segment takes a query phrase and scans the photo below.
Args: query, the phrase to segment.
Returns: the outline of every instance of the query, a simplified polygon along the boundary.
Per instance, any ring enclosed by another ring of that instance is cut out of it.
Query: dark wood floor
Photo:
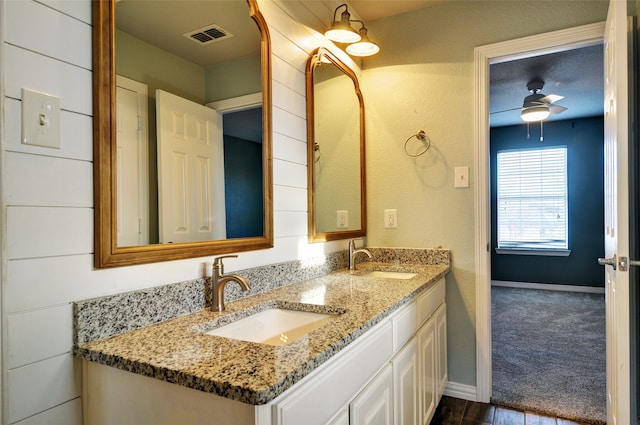
[[[473,402],[445,396],[443,396],[432,421],[430,425],[585,425],[585,424],[564,419],[542,416],[529,412],[518,411],[483,403]]]

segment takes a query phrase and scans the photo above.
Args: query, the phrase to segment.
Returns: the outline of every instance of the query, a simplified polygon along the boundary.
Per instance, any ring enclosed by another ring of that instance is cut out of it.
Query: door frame
[[[149,145],[148,122],[148,85],[120,75],[116,75],[116,88],[122,88],[136,93],[138,104],[137,110],[138,118],[138,191],[139,202],[138,204],[139,226],[139,236],[138,245],[144,245],[149,244],[150,200],[149,196],[150,187],[149,164]]]
[[[490,157],[489,144],[490,134],[489,121],[490,65],[535,56],[595,45],[603,43],[605,23],[601,22],[482,46],[474,48],[474,156],[476,189],[474,199],[475,212],[476,316],[476,401],[489,403],[492,390],[491,322],[491,215],[490,192]]]

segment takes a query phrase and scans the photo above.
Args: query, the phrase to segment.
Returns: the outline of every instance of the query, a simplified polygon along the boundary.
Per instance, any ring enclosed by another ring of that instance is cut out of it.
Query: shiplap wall
[[[2,281],[4,301],[2,305],[3,341],[3,423],[76,425],[82,423],[80,362],[72,357],[72,301],[196,278],[209,274],[211,259],[203,258],[101,270],[93,269],[91,6],[90,0],[0,0],[0,29],[4,28],[0,72],[3,79],[2,177],[3,209],[6,225],[3,229]],[[307,245],[307,211],[305,89],[304,69],[309,53],[325,41],[311,29],[327,25],[336,2],[304,2],[259,0],[260,8],[269,25],[272,42],[273,102],[274,249],[240,254],[239,258],[226,264],[229,271],[311,256],[344,248],[345,243]],[[53,149],[21,145],[21,88],[27,88],[59,96],[61,100],[61,149]]]

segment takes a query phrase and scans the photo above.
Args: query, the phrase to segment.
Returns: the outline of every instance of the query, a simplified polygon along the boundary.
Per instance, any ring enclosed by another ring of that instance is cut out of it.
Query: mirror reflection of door
[[[213,109],[160,90],[156,90],[158,155],[158,190],[160,233],[160,243],[168,243],[224,239],[226,235],[224,163],[222,131],[222,117]]]
[[[174,94],[203,108],[213,102],[239,98],[262,91],[261,35],[245,1],[204,1],[166,0],[161,2],[118,1],[116,5],[116,73],[148,87],[146,119],[136,121],[148,127],[148,152],[139,152],[138,160],[142,166],[136,173],[133,167],[120,170],[120,161],[116,172],[118,176],[116,199],[118,246],[129,246],[264,236],[264,197],[263,174],[252,170],[262,170],[263,151],[259,152],[259,169],[255,165],[255,149],[243,149],[240,157],[232,156],[224,161],[244,157],[250,164],[237,160],[230,166],[215,166],[208,171],[218,174],[231,187],[222,187],[221,193],[203,193],[189,201],[187,195],[205,187],[188,187],[197,175],[203,177],[204,170],[188,171],[192,177],[183,181],[182,202],[161,202],[169,198],[160,194],[163,177],[176,171],[165,171],[157,160],[160,155],[156,131],[156,90]],[[136,193],[134,176],[146,181],[146,186]],[[116,119],[120,138],[121,120],[130,120],[119,115]],[[118,104],[124,101],[124,92],[118,91],[116,95]],[[136,163],[129,148],[128,163]],[[234,196],[250,186],[251,192],[243,192],[243,196]],[[228,195],[232,196],[230,203],[221,201]],[[219,184],[209,179],[208,188]],[[216,34],[214,38],[205,40],[207,34]],[[214,27],[219,30],[212,33],[205,30]],[[239,177],[244,180],[236,182],[230,179]],[[255,180],[248,182],[249,176],[257,176]],[[262,132],[258,146],[262,149]],[[174,184],[180,176],[174,175]],[[130,122],[135,123],[132,112]],[[255,125],[246,121],[245,126]],[[259,123],[262,129],[262,114]],[[254,193],[257,186],[260,194]],[[233,221],[224,219],[233,216]]]
[[[117,236],[118,244],[122,246],[149,244],[148,223],[149,218],[148,209],[148,163],[147,159],[148,143],[146,120],[147,103],[147,86],[118,75],[117,80],[116,104],[117,138],[117,178],[118,184],[117,193],[118,197],[117,202]]]

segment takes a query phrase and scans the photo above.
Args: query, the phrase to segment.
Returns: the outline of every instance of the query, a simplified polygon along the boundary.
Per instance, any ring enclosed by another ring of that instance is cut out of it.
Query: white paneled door
[[[160,242],[167,243],[226,239],[226,233],[222,117],[215,110],[161,90],[156,90],[156,99],[158,151],[158,181]]]
[[[147,86],[117,75],[116,101],[117,145],[117,192],[117,246],[145,245],[149,243],[149,195],[147,117]]]
[[[631,424],[631,385],[632,381],[630,315],[630,282],[628,270],[629,240],[629,131],[628,78],[629,74],[627,12],[625,0],[611,0],[605,30],[605,100],[605,254],[608,259],[598,259],[605,266],[606,314],[607,344],[607,423],[613,425]]]

